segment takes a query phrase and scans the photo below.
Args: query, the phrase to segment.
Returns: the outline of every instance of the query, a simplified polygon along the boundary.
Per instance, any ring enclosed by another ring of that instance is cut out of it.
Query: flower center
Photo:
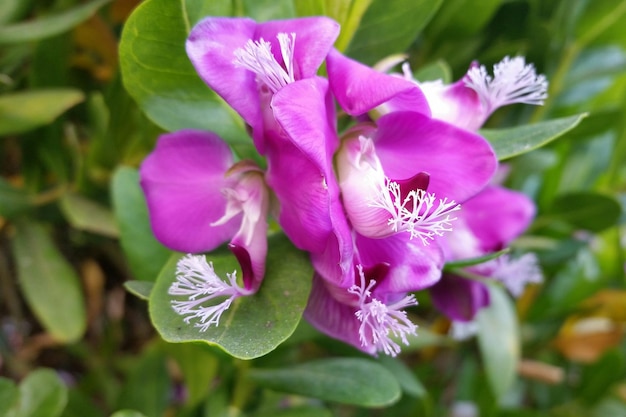
[[[457,219],[451,216],[452,212],[459,210],[461,206],[453,201],[449,201],[445,198],[437,200],[434,194],[420,188],[414,189],[408,192],[403,192],[400,185],[386,177],[384,186],[368,206],[372,207],[381,208],[387,211],[391,216],[388,220],[388,224],[394,232],[409,232],[411,239],[419,237],[424,245],[428,245],[430,240],[434,240],[435,236],[442,236],[444,232],[452,231],[451,222]]]
[[[533,64],[526,64],[524,57],[505,58],[494,66],[494,77],[490,76],[484,66],[475,66],[468,71],[464,80],[466,86],[476,91],[483,105],[489,113],[502,106],[515,103],[521,103],[537,105],[543,104],[543,100],[547,98],[548,83],[544,75],[537,75]]]
[[[417,327],[408,318],[404,308],[417,304],[414,295],[409,295],[396,302],[387,305],[372,297],[371,290],[376,284],[376,280],[370,280],[367,287],[362,265],[357,265],[360,278],[360,285],[353,285],[347,291],[358,296],[358,309],[355,314],[361,324],[359,328],[359,336],[362,346],[367,347],[371,345],[375,347],[377,352],[382,351],[386,354],[394,357],[401,352],[400,346],[390,336],[400,338],[405,345],[409,345],[406,335],[411,334],[415,335]]]
[[[242,288],[237,284],[236,271],[231,274],[227,274],[228,282],[223,281],[215,272],[212,263],[207,263],[205,256],[188,254],[177,262],[176,281],[169,287],[168,294],[178,296],[185,296],[187,300],[172,300],[171,304],[176,313],[185,317],[185,322],[189,323],[193,320],[196,321],[195,326],[200,328],[201,333],[205,331],[212,325],[218,326],[222,313],[228,309],[236,298],[250,294],[252,292]],[[227,298],[216,304],[207,305],[206,303],[223,296]]]
[[[243,48],[239,48],[234,51],[235,59],[233,62],[235,66],[244,68],[256,74],[258,82],[265,85],[274,93],[286,85],[295,81],[294,64],[294,50],[296,34],[279,33],[277,37],[280,47],[280,56],[282,64],[278,62],[271,50],[271,43],[261,38],[257,41],[249,40]]]

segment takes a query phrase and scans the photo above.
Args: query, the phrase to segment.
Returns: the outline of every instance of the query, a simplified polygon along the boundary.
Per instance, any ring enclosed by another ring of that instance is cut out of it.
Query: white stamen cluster
[[[189,254],[179,260],[176,272],[176,280],[170,287],[168,293],[175,296],[184,296],[187,300],[172,300],[171,304],[175,312],[185,317],[184,321],[190,324],[192,320],[196,321],[195,326],[200,328],[201,333],[205,331],[212,325],[218,326],[222,313],[228,309],[236,298],[243,295],[247,295],[247,291],[237,285],[236,270],[231,274],[227,274],[228,282],[224,281],[216,275],[212,263],[207,263],[205,256]],[[219,297],[228,297],[217,304],[208,306],[204,304]]]
[[[244,48],[239,48],[234,51],[235,59],[233,62],[235,66],[244,68],[256,74],[258,82],[264,84],[274,93],[286,85],[295,81],[294,65],[294,60],[295,32],[290,36],[285,33],[279,33],[277,36],[280,47],[280,53],[283,63],[282,65],[277,61],[271,50],[271,43],[262,38],[257,41],[248,40]]]
[[[526,64],[524,57],[515,57],[511,59],[507,56],[499,63],[494,66],[494,73],[493,77],[488,74],[485,66],[471,68],[467,73],[464,80],[466,86],[476,91],[487,112],[490,113],[502,106],[515,103],[521,103],[537,105],[542,105],[547,96],[548,83],[545,75],[537,75],[533,64]]]
[[[460,210],[460,205],[453,201],[449,201],[445,198],[437,200],[434,194],[421,189],[411,190],[403,200],[401,194],[400,185],[386,178],[385,183],[386,187],[373,199],[369,206],[385,209],[392,216],[388,220],[388,224],[394,232],[409,232],[411,239],[419,237],[424,245],[428,245],[437,236],[441,236],[446,232],[452,231],[451,223],[457,218],[450,216],[452,212]]]
[[[366,286],[362,268],[359,264],[360,285],[354,285],[348,289],[348,292],[359,297],[359,308],[355,314],[361,324],[359,328],[359,336],[362,347],[374,346],[377,352],[382,351],[386,354],[394,357],[402,351],[399,345],[390,336],[399,337],[404,344],[408,346],[407,334],[415,335],[417,327],[408,318],[404,308],[417,304],[415,297],[411,294],[392,304],[386,305],[377,299],[371,297],[371,290],[377,281],[373,280]]]
[[[539,266],[537,256],[533,253],[527,253],[519,257],[514,259],[507,255],[504,255],[496,260],[497,266],[493,273],[493,277],[501,281],[511,294],[516,297],[521,296],[526,285],[530,283],[541,283],[543,280],[543,275]]]

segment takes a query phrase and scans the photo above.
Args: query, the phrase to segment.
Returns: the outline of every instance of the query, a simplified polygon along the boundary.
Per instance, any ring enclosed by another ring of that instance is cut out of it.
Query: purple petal
[[[445,273],[440,282],[430,289],[433,305],[450,319],[460,321],[471,321],[480,309],[488,306],[490,302],[489,297],[489,293],[484,284]]]
[[[330,18],[324,17],[305,17],[303,18],[265,22],[258,25],[255,35],[255,39],[262,38],[272,44],[272,52],[281,50],[276,37],[279,33],[296,34],[294,53],[296,80],[314,76],[334,43],[339,33],[339,24]]]
[[[406,179],[412,177],[419,172],[424,172],[430,175],[429,192],[433,193],[439,198],[446,198],[461,202],[474,195],[487,185],[494,174],[497,166],[497,161],[493,150],[488,142],[477,134],[457,128],[447,123],[413,112],[395,112],[383,116],[377,121],[378,129],[375,139],[376,150],[387,176],[392,179]]]
[[[465,82],[461,80],[449,85],[445,85],[435,82],[420,83],[420,86],[428,101],[432,113],[432,117],[449,123],[457,127],[472,131],[476,131],[482,126],[489,114],[485,110],[476,92],[470,88],[466,87]]]
[[[443,264],[443,254],[440,248],[434,243],[426,247],[417,239],[409,240],[406,235],[402,234],[383,239],[369,239],[357,234],[356,243],[363,267],[384,263],[389,265],[389,271],[384,280],[378,282],[374,290],[378,298],[384,299],[381,294],[397,294],[420,290],[430,287],[439,281]]]
[[[208,17],[196,24],[190,33],[186,43],[187,53],[198,74],[203,81],[237,111],[248,124],[254,127],[259,125],[261,118],[258,89],[254,74],[246,69],[236,67],[233,62],[235,58],[234,52],[239,48],[243,48],[248,40],[253,39],[257,25],[253,19],[244,18]]]
[[[384,103],[390,106],[389,110],[400,108],[420,112],[430,116],[430,111],[426,98],[416,84],[403,78],[384,74],[345,56],[333,49],[327,57],[327,67],[332,91],[342,108],[350,115],[357,116],[365,113]]]
[[[312,288],[304,315],[307,320],[320,331],[331,337],[342,341],[370,354],[376,354],[376,349],[372,343],[366,348],[363,347],[359,338],[360,321],[355,317],[356,310],[354,307],[341,303],[335,299],[327,289],[327,284],[316,274],[313,279]]]
[[[332,170],[332,155],[337,146],[337,140],[331,120],[334,115],[326,82],[323,78],[311,78],[288,85],[275,94],[271,104],[277,121],[284,131],[266,136],[266,151],[268,162],[267,182],[274,191],[280,203],[279,221],[285,232],[298,248],[312,252],[323,252],[328,240],[334,229],[331,211],[339,201],[339,189]]]
[[[223,176],[232,163],[232,155],[228,146],[216,135],[209,132],[190,130],[182,130],[177,132],[161,135],[153,152],[143,162],[140,169],[140,181],[146,197],[152,228],[158,240],[171,249],[184,252],[202,252],[211,250],[230,239],[236,231],[241,221],[241,216],[236,216],[221,226],[211,226],[212,222],[219,220],[225,214],[226,200],[220,191],[230,184]]]
[[[485,253],[500,250],[506,246],[525,231],[534,217],[536,211],[534,202],[523,193],[496,186],[489,186],[480,193],[464,203],[460,215],[480,243],[480,247]]]

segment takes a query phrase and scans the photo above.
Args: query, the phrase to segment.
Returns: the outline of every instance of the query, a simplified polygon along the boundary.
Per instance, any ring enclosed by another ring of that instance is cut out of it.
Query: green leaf
[[[120,232],[120,242],[132,272],[135,278],[142,281],[155,281],[161,269],[171,254],[171,251],[158,242],[154,236],[150,224],[144,195],[139,185],[139,175],[136,169],[128,167],[119,167],[113,174],[111,185],[112,202],[115,216]]]
[[[492,145],[499,160],[503,160],[526,153],[545,145],[566,133],[578,125],[587,114],[582,114],[573,116],[551,120],[534,124],[502,129],[482,129],[478,132],[485,137]]]
[[[188,323],[171,308],[172,297],[168,293],[168,289],[175,279],[176,264],[181,255],[176,255],[166,264],[158,278],[150,297],[149,306],[150,314],[154,325],[164,339],[170,342],[181,342],[202,341],[219,346],[233,356],[243,359],[250,359],[262,356],[273,350],[293,333],[302,315],[309,295],[313,271],[307,255],[297,250],[284,235],[278,234],[270,237],[265,277],[260,289],[255,295],[238,298],[222,316],[219,325],[211,327],[204,332]],[[207,259],[213,263],[217,274],[224,278],[227,272],[231,273],[239,266],[231,252],[217,251],[208,255]]]
[[[569,223],[576,228],[585,229],[594,232],[599,232],[617,224],[622,211],[620,204],[613,198],[609,196],[594,192],[573,192],[557,197],[554,201],[549,211],[549,215],[556,221]]]
[[[19,405],[17,410],[16,417],[56,417],[61,415],[67,403],[68,393],[68,389],[53,370],[40,368],[27,375],[25,379],[21,382],[19,387],[20,395]]]
[[[113,214],[109,209],[101,205],[76,194],[66,194],[60,201],[60,207],[69,223],[76,229],[95,233],[114,238],[118,237],[119,233]]]
[[[83,4],[53,15],[44,16],[31,21],[17,23],[0,27],[0,45],[34,41],[60,34],[71,29],[95,14],[99,8],[112,0],[93,0],[93,1]]]
[[[515,128],[499,129],[483,129],[479,132],[484,135],[498,151],[502,147],[502,152],[497,152],[501,159],[525,153],[549,143],[575,128],[584,119],[590,114],[582,113],[577,115],[554,119],[533,124],[519,126]],[[510,146],[504,146],[505,143]]]
[[[120,46],[120,64],[125,87],[149,118],[166,130],[171,131],[187,128],[194,128],[214,131],[231,143],[238,141],[249,141],[242,122],[236,114],[200,79],[188,58],[185,49],[185,42],[193,23],[203,17],[192,14],[206,12],[201,8],[188,6],[186,2],[167,0],[149,0],[140,4],[128,19],[124,26]]]
[[[314,361],[286,368],[270,370],[266,369],[252,369],[249,374],[250,378],[264,387],[276,390],[334,402],[358,405],[364,407],[380,407],[389,405],[395,402],[400,398],[401,392],[400,385],[396,379],[385,367],[370,360],[357,358],[335,358]]]
[[[18,389],[15,384],[12,380],[6,378],[0,377],[0,417],[5,417],[10,416],[9,412],[19,400],[19,394]]]
[[[482,29],[499,7],[502,0],[484,0],[480,2],[480,7],[476,7],[476,3],[472,0],[446,0],[439,11],[432,20],[427,29],[427,33],[430,38],[436,37],[455,38],[460,38],[467,37],[474,34]]]
[[[515,380],[520,354],[520,338],[517,317],[512,302],[503,289],[489,284],[490,306],[479,311],[476,318],[478,325],[478,342],[482,358],[487,374],[487,378],[496,397],[501,398],[512,385]]]
[[[267,411],[262,412],[258,414],[253,414],[253,417],[333,417],[333,413],[328,409],[317,406],[295,406],[295,407],[284,409],[279,409]]]
[[[146,417],[145,415],[137,411],[131,410],[119,410],[112,414],[110,417]]]
[[[1,177],[0,180],[0,216],[7,218],[10,218],[23,212],[31,207],[34,202],[34,196],[26,191],[15,187]]]
[[[607,352],[596,362],[583,368],[581,378],[581,382],[578,388],[578,397],[586,403],[590,405],[595,404],[602,400],[610,390],[611,386],[623,379],[625,366],[623,354],[616,349]]]
[[[204,398],[208,396],[213,382],[218,376],[219,366],[220,362],[217,356],[212,352],[210,347],[205,344],[200,344],[187,343],[183,344],[170,344],[166,346],[167,352],[174,357],[183,375],[187,395],[186,402],[187,406],[194,407],[200,403]]]
[[[150,297],[150,295],[154,286],[154,282],[146,281],[135,280],[131,281],[128,281],[123,284],[127,291],[128,291],[139,298],[147,301]]]
[[[408,48],[441,5],[443,0],[374,0],[364,14],[360,25],[347,49],[347,55],[366,64],[373,64],[387,56],[396,53],[403,52]]]
[[[408,395],[415,397],[423,397],[428,394],[422,383],[406,364],[399,359],[387,356],[383,356],[378,359],[379,363],[385,367],[388,371],[392,373],[399,383],[402,389],[402,391]]]
[[[482,256],[473,258],[462,259],[462,260],[446,262],[444,266],[444,270],[450,272],[456,269],[476,265],[490,261],[510,252],[510,248],[505,248],[505,249]]]
[[[0,136],[25,132],[50,123],[70,108],[83,101],[84,95],[81,91],[72,89],[50,89],[46,90],[40,90],[11,93],[0,95]]]
[[[17,267],[18,279],[24,296],[29,306],[42,325],[56,340],[69,343],[78,340],[84,333],[86,326],[86,316],[83,296],[79,278],[75,271],[59,252],[42,226],[32,221],[16,222],[16,233],[12,243]]]

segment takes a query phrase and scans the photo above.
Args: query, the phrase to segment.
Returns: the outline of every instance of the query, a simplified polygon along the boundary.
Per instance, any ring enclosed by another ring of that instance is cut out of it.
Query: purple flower
[[[483,256],[504,249],[516,238],[524,232],[534,217],[535,209],[534,203],[524,194],[498,186],[490,186],[481,193],[464,203],[463,209],[459,214],[454,230],[442,239],[446,261],[452,261]],[[484,283],[449,273],[445,273],[440,281],[430,289],[433,302],[436,307],[453,320],[467,322],[472,320],[480,309],[489,305],[489,295]],[[542,277],[533,254],[527,254],[519,258],[514,259],[506,255],[488,262],[467,268],[468,272],[484,277],[499,280],[515,295],[519,295],[527,282],[538,282]]]
[[[505,58],[499,63],[494,65],[493,76],[489,75],[485,67],[474,62],[461,80],[449,85],[445,85],[440,81],[418,83],[426,97],[432,113],[432,117],[446,121],[459,127],[474,131],[478,130],[495,110],[503,106],[516,103],[539,105],[543,104],[543,100],[547,98],[548,83],[544,75],[537,75],[532,64],[526,64],[524,57]],[[404,66],[405,78],[412,80],[413,78],[408,66]]]
[[[179,261],[177,271],[177,280],[170,289],[170,294],[186,296],[187,300],[173,302],[174,309],[180,314],[187,316],[186,320],[199,319],[198,326],[205,330],[212,324],[217,324],[220,315],[237,296],[253,294],[259,288],[265,272],[265,260],[267,249],[267,217],[269,202],[269,193],[265,184],[263,171],[249,161],[241,161],[233,164],[233,157],[228,145],[213,133],[193,130],[182,130],[161,136],[154,150],[144,161],[140,169],[141,185],[145,194],[152,228],[158,240],[171,249],[178,251],[196,253],[211,251],[229,240],[229,247],[240,263],[242,270],[243,288],[237,284],[235,271],[229,275],[229,283],[223,282],[214,272],[211,264],[207,263],[203,256],[188,255]],[[222,295],[229,298],[216,306],[206,306],[206,302]]]
[[[198,23],[192,30],[188,38],[186,47],[188,55],[199,75],[207,84],[241,115],[247,124],[251,126],[256,145],[260,152],[264,153],[263,136],[266,123],[272,129],[273,119],[270,109],[270,103],[274,94],[295,81],[314,77],[339,33],[339,25],[334,21],[325,17],[309,17],[296,19],[259,23],[247,18],[208,17]]]

